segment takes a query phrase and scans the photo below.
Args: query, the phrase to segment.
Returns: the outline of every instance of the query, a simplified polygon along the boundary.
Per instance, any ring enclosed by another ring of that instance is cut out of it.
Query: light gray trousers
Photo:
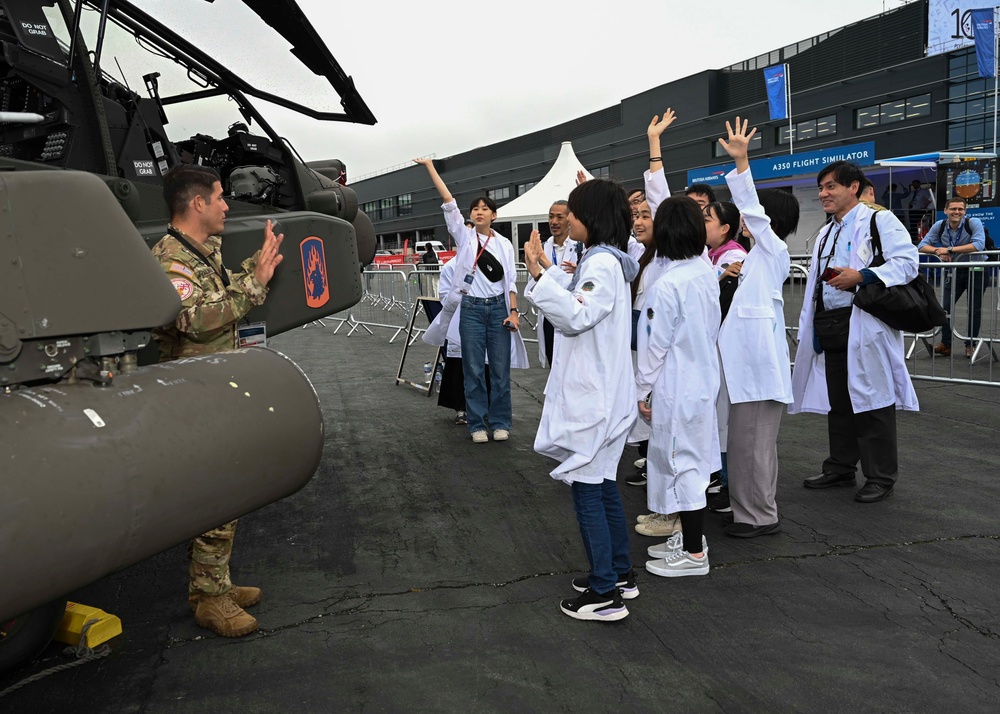
[[[750,523],[755,526],[771,525],[779,520],[775,498],[777,484],[778,464],[776,442],[782,414],[786,406],[779,402],[771,400],[733,404],[730,405],[727,450],[727,463],[730,499],[735,523]]]

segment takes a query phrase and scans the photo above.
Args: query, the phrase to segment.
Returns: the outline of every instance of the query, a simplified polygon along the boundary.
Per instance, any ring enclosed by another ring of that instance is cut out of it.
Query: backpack
[[[996,245],[991,237],[987,226],[983,222],[983,226],[985,238],[984,250],[989,251],[996,250]],[[966,217],[963,222],[963,228],[970,237],[974,234],[969,223],[971,217]],[[940,228],[936,238],[939,240],[943,234],[944,226],[948,219],[943,219],[940,223]]]

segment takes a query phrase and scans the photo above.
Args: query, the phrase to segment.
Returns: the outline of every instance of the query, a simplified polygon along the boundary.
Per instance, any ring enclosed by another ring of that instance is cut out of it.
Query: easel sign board
[[[409,318],[404,345],[395,381],[397,385],[406,384],[418,390],[426,393],[429,398],[434,390],[434,380],[426,384],[419,383],[403,378],[404,366],[410,345],[417,339],[423,330],[415,327],[416,319],[421,310],[426,310],[424,303],[429,303],[440,309],[440,301],[438,297],[422,297],[416,298]],[[442,346],[435,347],[434,358],[432,362],[436,369],[441,360],[442,354]]]

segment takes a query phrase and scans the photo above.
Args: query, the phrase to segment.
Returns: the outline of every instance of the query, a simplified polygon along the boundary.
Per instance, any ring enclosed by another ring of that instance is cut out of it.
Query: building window
[[[377,211],[377,202],[371,201],[372,202],[367,202],[362,205],[362,211],[370,217],[374,217]]]
[[[537,182],[529,182],[527,183],[517,184],[516,189],[516,195],[519,196],[523,195],[535,186]]]
[[[594,178],[610,179],[610,166],[605,165],[595,168],[590,171]]]
[[[857,109],[855,113],[855,128],[860,129],[930,116],[931,112],[931,94],[925,94],[917,96],[888,102]]]
[[[949,150],[982,151],[992,147],[994,101],[992,80],[979,78],[974,49],[954,51],[949,57],[948,118],[948,131],[947,146]]]
[[[384,198],[379,201],[379,213],[378,218],[381,220],[390,219],[395,217],[394,202],[394,198]]]
[[[510,199],[510,190],[509,186],[492,189],[487,191],[487,196],[497,202]]]
[[[412,197],[410,193],[397,196],[398,214],[400,216],[408,216],[412,214]]]
[[[795,142],[812,140],[817,138],[836,134],[837,128],[836,115],[824,116],[795,123],[792,127],[792,135]],[[789,126],[778,127],[778,135],[777,142],[780,146],[789,143]]]
[[[747,152],[762,149],[762,134],[759,132],[750,139]],[[717,158],[728,158],[728,154],[715,139],[713,142],[713,155]]]

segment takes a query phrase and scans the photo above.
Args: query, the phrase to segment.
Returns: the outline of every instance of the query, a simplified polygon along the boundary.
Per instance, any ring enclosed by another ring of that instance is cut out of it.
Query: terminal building
[[[563,142],[571,142],[579,160],[593,176],[614,178],[628,187],[640,187],[648,161],[647,127],[651,117],[670,105],[679,117],[664,135],[664,165],[671,190],[677,192],[700,180],[718,186],[720,199],[728,197],[723,176],[729,160],[717,142],[726,121],[738,114],[759,128],[750,150],[750,160],[767,159],[767,172],[753,170],[760,183],[794,192],[804,210],[799,232],[789,240],[792,253],[802,252],[825,219],[817,198],[816,175],[820,166],[836,158],[847,157],[862,166],[875,185],[878,200],[893,182],[900,193],[915,180],[933,191],[938,174],[934,165],[915,161],[898,162],[894,168],[878,164],[880,160],[939,152],[992,152],[994,145],[994,79],[980,79],[965,4],[951,0],[916,0],[906,5],[721,69],[710,69],[648,90],[611,106],[562,124],[435,161],[437,167],[463,212],[475,196],[490,195],[500,207],[531,189],[550,170]],[[438,196],[422,167],[414,166],[362,179],[351,184],[375,227],[382,249],[395,249],[432,237],[449,245]],[[792,119],[770,121],[763,68],[787,64]],[[522,246],[533,226],[500,222],[493,226]],[[905,210],[910,202],[906,198],[895,202]],[[548,232],[544,219],[538,227],[544,237]]]

